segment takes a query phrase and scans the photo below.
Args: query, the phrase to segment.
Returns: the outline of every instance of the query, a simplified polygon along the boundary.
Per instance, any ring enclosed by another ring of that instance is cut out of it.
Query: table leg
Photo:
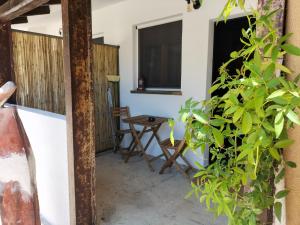
[[[157,126],[153,128],[154,127],[151,127],[152,133],[152,134],[145,147],[145,152],[146,152],[150,144],[155,136],[154,129],[157,133],[158,130],[161,126],[161,124]],[[160,144],[159,142],[158,144]]]
[[[153,134],[157,141],[161,149],[162,153],[163,153],[166,160],[168,160],[168,154],[167,156],[164,150],[163,152],[163,149],[161,147],[161,142],[160,138],[158,134],[158,131],[161,125],[162,124],[158,125],[157,127],[151,127]]]
[[[129,159],[132,155],[138,144],[137,140],[136,142],[136,136],[135,138],[134,132],[136,133],[139,140],[142,138],[145,132],[146,128],[144,127],[141,133],[138,134],[135,129],[133,124],[132,127],[129,125],[132,132],[132,133],[134,144],[130,150],[129,151],[127,156],[125,160],[125,164],[126,163],[130,160]]]
[[[132,132],[134,137],[136,141],[137,146],[142,152],[144,160],[147,162],[149,169],[153,172],[155,171],[150,162],[150,160],[148,156],[146,154],[145,149],[144,149],[140,139],[135,129],[133,124],[129,123],[130,129],[132,129]],[[147,128],[148,127],[144,126],[144,133]]]

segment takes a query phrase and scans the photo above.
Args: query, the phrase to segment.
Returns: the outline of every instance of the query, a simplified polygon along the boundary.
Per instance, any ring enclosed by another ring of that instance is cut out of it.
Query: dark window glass
[[[98,38],[94,38],[93,41],[95,44],[104,44],[104,37],[100,37]]]
[[[219,68],[226,62],[230,59],[230,53],[234,51],[238,51],[242,49],[245,45],[239,40],[242,36],[242,29],[248,30],[249,24],[247,17],[241,17],[239,18],[232,19],[225,21],[227,22],[222,21],[215,23],[214,30],[214,37],[213,60],[213,67],[212,82],[215,82],[219,76]],[[241,68],[243,64],[243,59],[237,59],[227,67],[229,75],[234,75],[236,70]],[[222,96],[226,90],[220,89],[213,93],[213,95]]]
[[[142,77],[145,81],[145,88],[181,88],[181,67],[182,33],[182,21],[177,21],[161,25],[140,29],[138,33],[139,37],[139,77]]]
[[[242,29],[248,30],[249,26],[247,17],[242,17],[240,18],[231,19],[226,22],[222,21],[215,23],[214,30],[214,37],[213,60],[213,67],[212,82],[215,82],[219,76],[219,68],[226,62],[230,59],[230,53],[234,51],[238,51],[242,49],[245,45],[239,40],[242,36]],[[236,70],[241,68],[243,64],[243,60],[239,59],[232,63],[227,67],[229,75],[234,75]],[[213,93],[213,96],[217,96],[221,97],[229,90],[219,89]],[[213,114],[222,116],[223,110],[216,108]],[[214,162],[217,159],[212,159],[212,154],[210,151],[209,160],[210,164]],[[231,145],[227,139],[225,141],[225,148],[231,146]],[[224,160],[228,160],[228,157]],[[225,150],[224,151],[225,155]]]

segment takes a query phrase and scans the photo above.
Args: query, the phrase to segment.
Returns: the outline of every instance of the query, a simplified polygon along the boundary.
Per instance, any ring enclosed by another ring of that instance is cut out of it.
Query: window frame
[[[164,92],[164,91],[168,92],[172,92],[172,91],[176,92],[180,92],[182,88],[182,73],[183,45],[183,16],[182,14],[179,14],[168,17],[159,19],[146,22],[138,24],[133,26],[134,32],[134,75],[135,73],[134,80],[134,90],[136,90],[138,86],[139,72],[139,45],[140,47],[139,38],[139,31],[140,29],[149,28],[155,26],[163,25],[169,23],[182,21],[182,33],[181,52],[181,68],[180,75],[181,77],[180,88],[167,88],[163,87],[155,88],[145,88],[145,92],[149,91],[152,92],[152,90],[155,94],[155,91],[160,92]]]

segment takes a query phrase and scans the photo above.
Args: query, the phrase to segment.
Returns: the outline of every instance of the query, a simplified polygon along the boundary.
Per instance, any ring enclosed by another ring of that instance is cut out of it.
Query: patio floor
[[[150,172],[144,160],[138,156],[131,158],[128,164],[125,164],[119,155],[108,152],[101,155],[96,158],[97,168],[96,167],[97,185],[97,208],[98,224],[105,225],[225,225],[227,221],[223,218],[215,220],[197,200],[193,198],[186,200],[183,198],[190,189],[190,185],[186,178],[182,177],[174,168],[170,170],[166,170],[166,174],[159,176],[158,171],[163,162],[158,160],[153,164],[156,171],[155,173]]]

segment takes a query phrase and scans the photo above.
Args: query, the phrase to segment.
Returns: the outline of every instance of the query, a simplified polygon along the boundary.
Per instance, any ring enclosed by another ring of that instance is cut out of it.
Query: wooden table
[[[151,164],[151,160],[152,161],[162,156],[163,156],[167,157],[163,154],[154,158],[150,159],[146,152],[150,144],[153,140],[155,138],[160,146],[161,141],[159,135],[158,136],[158,131],[162,124],[168,121],[168,118],[160,117],[146,115],[143,115],[139,116],[131,117],[124,119],[123,118],[123,122],[128,123],[132,132],[133,137],[135,140],[135,145],[130,151],[125,162],[128,162],[129,159],[133,154],[136,148],[141,151],[142,155],[144,159],[147,163],[151,171],[155,171]],[[141,141],[141,140],[145,133],[147,133],[148,132],[152,132],[151,136],[144,147]],[[143,127],[142,132],[138,133],[135,128],[135,124]],[[154,121],[149,121],[149,117],[154,118]]]

